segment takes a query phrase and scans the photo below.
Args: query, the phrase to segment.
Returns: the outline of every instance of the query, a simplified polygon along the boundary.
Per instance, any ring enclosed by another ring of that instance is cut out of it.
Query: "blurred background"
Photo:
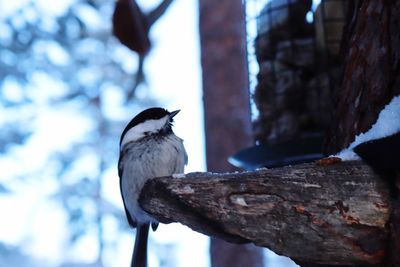
[[[135,231],[129,228],[122,208],[117,171],[120,133],[131,118],[146,107],[155,106],[182,110],[175,126],[176,133],[184,139],[190,158],[186,171],[205,171],[202,120],[201,90],[197,24],[197,9],[195,1],[176,1],[155,25],[150,34],[153,46],[147,57],[145,67],[146,81],[136,88],[134,97],[127,99],[135,84],[134,78],[138,65],[138,55],[120,43],[112,34],[112,20],[115,4],[114,0],[76,0],[42,1],[20,0],[12,1],[0,0],[0,154],[0,211],[0,266],[127,266],[130,260]],[[150,266],[190,266],[207,266],[207,238],[181,226],[171,225],[160,227],[150,242]],[[145,12],[153,8],[159,1],[137,1]],[[189,249],[201,252],[182,259]],[[171,38],[170,31],[179,31]]]
[[[113,34],[113,15],[116,5],[115,0],[60,0],[56,1],[34,0],[0,0],[0,212],[0,266],[76,267],[81,266],[127,266],[130,260],[135,231],[129,228],[122,208],[117,167],[120,134],[128,121],[141,110],[153,106],[161,106],[171,110],[182,109],[176,120],[174,131],[183,139],[190,159],[185,172],[206,171],[202,81],[199,32],[199,3],[194,0],[173,0],[149,29],[145,29],[144,47],[129,49],[129,39],[123,45]],[[209,266],[209,238],[177,224],[161,225],[155,234],[151,234],[149,256],[150,266]],[[262,29],[270,27],[276,21],[261,19],[272,15],[271,7],[279,11],[298,1],[274,0],[276,6],[268,6],[269,0],[244,0],[246,22],[249,78],[250,95],[257,95],[258,74],[263,60],[257,52],[257,45],[262,38]],[[268,266],[296,266],[290,260],[265,250],[264,255]],[[150,0],[137,0],[143,14],[150,14],[161,1]],[[314,20],[313,13],[320,1],[305,1],[311,4],[302,21],[310,25]],[[260,105],[251,98],[252,119],[258,122]],[[127,1],[119,0],[120,5]]]

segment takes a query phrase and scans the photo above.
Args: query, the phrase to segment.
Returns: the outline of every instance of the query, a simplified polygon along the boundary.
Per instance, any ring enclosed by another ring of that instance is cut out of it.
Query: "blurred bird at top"
[[[119,40],[123,44],[133,51],[137,53],[139,57],[139,63],[135,78],[134,86],[127,96],[127,100],[131,100],[134,95],[136,88],[145,81],[145,76],[143,70],[144,59],[151,48],[151,42],[149,38],[149,31],[152,26],[165,12],[173,0],[163,0],[160,4],[147,14],[143,12],[135,0],[117,0],[112,20],[113,20],[113,33]]]

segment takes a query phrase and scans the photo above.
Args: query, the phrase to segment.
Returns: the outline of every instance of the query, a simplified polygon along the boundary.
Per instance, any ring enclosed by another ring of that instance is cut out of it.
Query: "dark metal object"
[[[308,137],[284,142],[276,144],[263,144],[250,147],[240,151],[228,159],[230,163],[238,167],[248,170],[252,170],[263,167],[271,168],[308,162],[323,158],[322,149],[322,137]]]
[[[360,157],[372,167],[377,170],[385,172],[390,171],[400,171],[400,133],[397,133],[390,136],[362,143],[355,147],[354,150]]]

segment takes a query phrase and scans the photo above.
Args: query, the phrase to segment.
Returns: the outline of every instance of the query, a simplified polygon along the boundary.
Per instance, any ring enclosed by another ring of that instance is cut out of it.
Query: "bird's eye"
[[[151,132],[147,131],[145,132],[144,133],[145,137],[146,136],[150,135],[150,133]]]

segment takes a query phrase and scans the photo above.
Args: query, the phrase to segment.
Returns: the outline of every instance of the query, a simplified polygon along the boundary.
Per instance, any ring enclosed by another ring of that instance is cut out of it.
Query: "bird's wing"
[[[123,202],[126,215],[129,225],[133,227],[134,228],[136,228],[137,224],[135,220],[132,217],[127,209],[126,205],[125,204],[124,194],[122,192],[122,182],[121,182],[123,171],[124,155],[126,154],[122,151],[121,151],[118,163],[118,172],[119,178],[120,190]]]
[[[185,165],[189,164],[188,163],[188,156],[186,151],[184,148],[184,153]]]

